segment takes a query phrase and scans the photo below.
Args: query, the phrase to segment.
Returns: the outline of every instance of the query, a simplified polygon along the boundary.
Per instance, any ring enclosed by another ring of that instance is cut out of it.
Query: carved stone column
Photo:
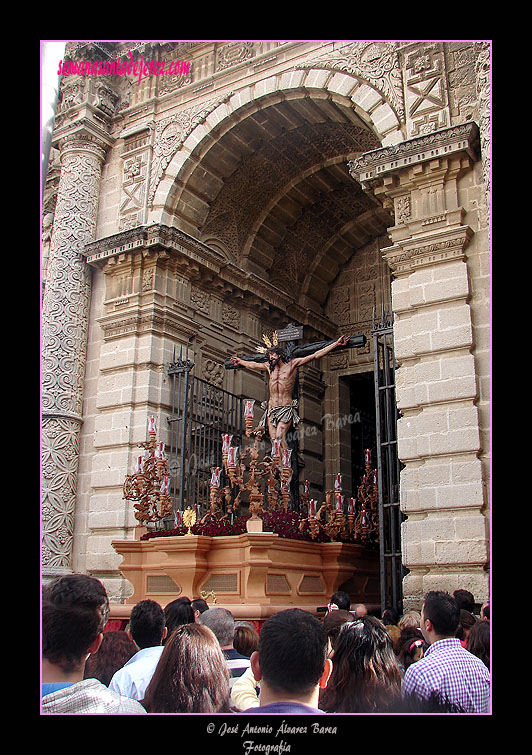
[[[42,485],[43,489],[42,516],[43,539],[42,552],[43,575],[48,576],[70,570],[72,553],[79,447],[85,366],[85,358],[91,285],[91,271],[82,254],[85,244],[94,240],[100,185],[101,168],[109,142],[97,136],[91,129],[78,128],[60,139],[61,169],[43,307],[42,346]]]
[[[473,168],[478,162],[478,129],[475,123],[466,123],[367,154],[349,164],[353,176],[395,210],[395,226],[387,229],[393,245],[382,250],[394,276],[392,288],[397,405],[402,415],[398,422],[398,454],[405,467],[401,474],[401,510],[408,516],[402,527],[403,565],[410,571],[403,581],[404,607],[419,607],[423,594],[429,589],[469,589],[479,601],[488,598],[489,541],[485,491],[487,471],[482,462],[482,437],[478,406],[480,388],[475,353],[475,335],[471,301],[473,293],[468,259],[484,251],[473,230],[482,185],[475,184]]]

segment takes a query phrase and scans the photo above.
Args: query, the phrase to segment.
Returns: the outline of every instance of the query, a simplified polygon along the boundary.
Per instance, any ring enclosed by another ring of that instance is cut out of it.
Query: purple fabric
[[[432,693],[438,693],[442,699],[459,706],[467,713],[488,713],[490,704],[490,672],[481,660],[462,647],[459,638],[445,638],[430,645],[423,658],[409,666],[404,675],[402,686],[403,696],[412,695],[425,700],[429,699]]]
[[[277,702],[266,705],[257,707],[252,707],[242,712],[245,714],[297,714],[316,714],[325,715],[324,711],[302,704],[294,702]]]

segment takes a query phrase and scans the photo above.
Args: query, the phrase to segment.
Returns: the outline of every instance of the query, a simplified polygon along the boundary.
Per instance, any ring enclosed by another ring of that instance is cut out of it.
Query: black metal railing
[[[183,512],[186,507],[197,505],[200,514],[206,512],[209,502],[209,486],[212,468],[222,466],[222,435],[226,433],[234,436],[234,444],[238,445],[243,433],[243,399],[191,374],[195,363],[181,356],[169,365],[168,374],[172,380],[172,413],[168,420],[170,428],[170,491],[173,498],[174,519],[177,511]],[[166,524],[172,526],[169,520]]]
[[[380,582],[382,610],[389,607],[402,614],[402,580],[404,575],[401,547],[401,523],[405,518],[400,509],[399,487],[401,466],[398,456],[397,445],[397,422],[398,416],[395,392],[395,362],[393,344],[393,314],[383,311],[380,319],[373,317],[374,375],[376,415],[377,457],[379,508]]]

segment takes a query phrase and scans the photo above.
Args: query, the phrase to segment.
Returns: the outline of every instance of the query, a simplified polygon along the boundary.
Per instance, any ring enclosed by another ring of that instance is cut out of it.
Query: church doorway
[[[349,412],[348,419],[350,431],[351,455],[351,472],[354,491],[359,484],[365,472],[365,450],[370,450],[373,460],[376,460],[376,438],[375,425],[376,421],[375,402],[374,379],[373,373],[366,372],[360,374],[352,375],[342,378],[346,384],[349,392]]]

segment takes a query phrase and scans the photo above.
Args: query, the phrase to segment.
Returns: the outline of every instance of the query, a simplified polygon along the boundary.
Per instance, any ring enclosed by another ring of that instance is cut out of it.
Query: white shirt
[[[146,689],[151,679],[164,648],[164,645],[140,649],[125,665],[114,674],[109,685],[109,689],[118,693],[122,696],[141,701],[144,697]]]

